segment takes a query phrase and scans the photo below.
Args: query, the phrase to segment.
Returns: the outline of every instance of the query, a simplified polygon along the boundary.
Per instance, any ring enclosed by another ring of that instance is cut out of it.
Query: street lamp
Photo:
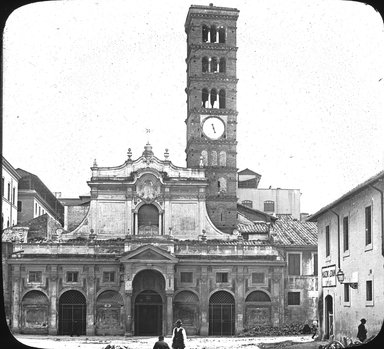
[[[338,278],[339,283],[343,284],[344,280],[344,276],[345,276],[342,270],[339,268],[338,272],[336,274],[337,280]]]

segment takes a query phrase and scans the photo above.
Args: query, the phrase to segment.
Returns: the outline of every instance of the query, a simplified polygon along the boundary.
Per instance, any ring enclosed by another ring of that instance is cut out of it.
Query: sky
[[[88,182],[94,158],[99,166],[117,166],[125,163],[128,148],[132,149],[134,159],[140,156],[147,141],[152,144],[155,155],[162,160],[165,148],[169,149],[170,159],[176,166],[186,166],[186,59],[187,52],[184,22],[190,5],[209,5],[209,1],[143,0],[139,2],[111,0],[72,0],[35,3],[20,7],[9,16],[4,32],[3,58],[3,156],[16,168],[22,168],[37,175],[52,192],[61,192],[63,197],[75,197],[89,193]],[[222,0],[214,6],[234,7],[240,10],[237,26],[237,78],[238,139],[237,164],[239,169],[249,168],[262,175],[259,187],[301,189],[301,212],[313,213],[362,182],[384,169],[384,34],[382,17],[372,7],[356,2],[332,0],[290,1]]]

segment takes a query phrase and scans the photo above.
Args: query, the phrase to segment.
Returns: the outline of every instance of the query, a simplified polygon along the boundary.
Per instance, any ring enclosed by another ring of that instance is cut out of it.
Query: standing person
[[[153,348],[154,349],[170,349],[168,345],[164,340],[164,336],[162,335],[161,334],[158,338],[158,340],[155,344]]]
[[[366,340],[367,336],[367,330],[365,326],[366,320],[364,318],[360,320],[361,322],[359,326],[358,325],[358,329],[357,338],[362,342],[364,342]]]
[[[186,340],[187,340],[185,328],[181,327],[182,323],[181,319],[176,321],[176,326],[173,330],[172,335],[172,348],[175,349],[184,349]]]
[[[318,323],[317,320],[314,320],[312,324],[312,333],[313,331],[312,339],[314,339],[317,334],[318,327]]]

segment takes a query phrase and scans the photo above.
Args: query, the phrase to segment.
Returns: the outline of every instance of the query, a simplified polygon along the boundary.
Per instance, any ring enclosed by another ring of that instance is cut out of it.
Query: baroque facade
[[[307,323],[316,319],[317,287],[317,232],[315,223],[301,222],[289,215],[275,216],[237,203],[236,185],[236,126],[237,122],[236,99],[236,22],[239,10],[210,6],[190,6],[185,26],[188,44],[187,61],[187,167],[175,166],[169,159],[169,152],[165,151],[163,160],[156,157],[150,144],[146,144],[142,155],[134,159],[130,150],[123,164],[115,167],[101,167],[94,163],[89,181],[90,197],[77,200],[64,200],[64,229],[50,224],[42,234],[8,234],[3,240],[3,277],[5,281],[7,317],[12,331],[26,333],[70,334],[75,325],[82,335],[150,335],[169,334],[176,319],[181,318],[188,334],[209,335],[232,335],[257,325],[276,326],[291,322]]]

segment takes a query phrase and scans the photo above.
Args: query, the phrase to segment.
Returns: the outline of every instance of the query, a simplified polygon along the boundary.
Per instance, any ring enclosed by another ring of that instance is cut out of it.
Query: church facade
[[[209,6],[190,6],[185,26],[188,46],[187,57],[187,167],[174,166],[166,149],[163,160],[156,156],[150,144],[145,145],[143,153],[135,160],[130,150],[122,165],[114,167],[100,167],[94,162],[89,182],[90,199],[77,208],[83,215],[76,214],[76,207],[66,208],[65,224],[74,229],[49,228],[39,237],[30,238],[29,228],[18,227],[3,236],[3,272],[6,312],[11,331],[25,333],[71,334],[75,327],[82,335],[150,335],[169,334],[176,319],[181,319],[189,335],[232,335],[259,325],[279,326],[292,322],[305,323],[316,319],[317,289],[316,261],[317,239],[316,225],[287,217],[276,217],[237,203],[236,132],[237,117],[236,104],[236,33],[237,9]]]

